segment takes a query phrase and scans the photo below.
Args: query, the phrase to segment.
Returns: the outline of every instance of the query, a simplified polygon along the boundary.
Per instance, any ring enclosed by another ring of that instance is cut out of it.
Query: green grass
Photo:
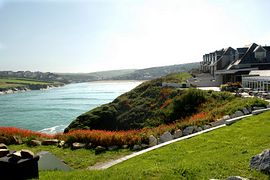
[[[261,152],[265,149],[270,148],[270,112],[265,113],[247,118],[230,126],[219,129],[196,137],[172,144],[134,158],[112,167],[106,170],[100,171],[95,171],[77,170],[70,172],[61,172],[57,171],[45,172],[40,172],[40,179],[208,179],[212,178],[221,179],[225,179],[230,176],[240,176],[251,179],[269,179],[269,176],[263,174],[249,168],[249,162],[252,156]]]
[[[26,149],[30,150],[36,154],[37,152],[44,151],[48,151],[52,153],[61,159],[67,164],[74,169],[84,169],[88,167],[89,166],[95,165],[96,163],[100,163],[114,159],[116,159],[129,154],[131,153],[131,151],[127,149],[121,149],[114,151],[107,151],[96,156],[94,150],[85,149],[71,150],[70,148],[62,149],[64,148],[59,148],[55,146],[43,146],[29,147],[25,145],[11,145],[10,144],[9,149],[16,150]]]
[[[15,88],[22,87],[26,85],[48,85],[56,83],[54,82],[50,82],[40,81],[32,79],[22,78],[0,78],[0,88],[5,89],[11,88]]]

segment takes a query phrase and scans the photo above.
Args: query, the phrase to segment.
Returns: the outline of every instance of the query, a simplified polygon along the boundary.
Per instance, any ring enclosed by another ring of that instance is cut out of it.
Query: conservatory
[[[245,88],[249,88],[256,91],[261,91],[270,92],[270,76],[245,76],[247,77],[242,77],[242,87]]]

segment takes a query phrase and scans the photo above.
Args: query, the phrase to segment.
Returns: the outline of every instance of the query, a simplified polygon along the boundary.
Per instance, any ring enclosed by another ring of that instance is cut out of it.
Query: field
[[[86,150],[73,151],[66,149],[52,149],[50,147],[45,150],[50,150],[77,170],[69,172],[49,171],[40,171],[40,179],[209,179],[213,178],[218,179],[225,179],[230,176],[240,176],[252,179],[269,179],[269,176],[263,174],[249,168],[249,161],[252,156],[259,153],[265,149],[270,148],[269,137],[270,139],[270,112],[265,113],[247,118],[230,126],[213,131],[196,137],[172,144],[134,158],[112,167],[106,170],[100,171],[95,171],[81,170],[88,165],[92,165],[97,158],[92,151]],[[9,146],[14,149],[27,148],[18,146]],[[102,159],[105,161],[111,154],[104,154],[107,158]],[[130,153],[126,149],[126,152],[121,152],[121,155]],[[39,149],[32,149],[31,150],[36,151]],[[108,152],[114,154],[113,152]]]
[[[0,89],[4,89],[15,88],[23,87],[29,85],[48,85],[53,84],[52,82],[48,82],[35,80],[22,78],[0,78]]]

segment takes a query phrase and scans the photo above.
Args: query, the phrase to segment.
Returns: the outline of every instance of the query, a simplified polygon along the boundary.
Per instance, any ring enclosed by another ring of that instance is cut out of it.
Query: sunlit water
[[[0,126],[11,126],[49,133],[62,132],[69,124],[74,119],[81,114],[102,104],[110,102],[121,94],[132,89],[141,83],[137,81],[112,81],[110,82],[96,82],[72,84],[67,85],[63,87],[55,88],[47,90],[33,91],[11,94],[0,95]]]

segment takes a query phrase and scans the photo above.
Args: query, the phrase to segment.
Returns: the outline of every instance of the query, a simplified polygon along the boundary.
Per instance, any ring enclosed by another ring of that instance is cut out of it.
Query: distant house
[[[222,84],[229,82],[241,82],[243,75],[248,75],[251,70],[263,70],[270,69],[270,46],[263,46],[252,43],[251,45],[234,49],[231,47],[224,49],[219,50],[203,55],[203,60],[200,64],[200,70],[205,73],[210,73],[216,81]]]

